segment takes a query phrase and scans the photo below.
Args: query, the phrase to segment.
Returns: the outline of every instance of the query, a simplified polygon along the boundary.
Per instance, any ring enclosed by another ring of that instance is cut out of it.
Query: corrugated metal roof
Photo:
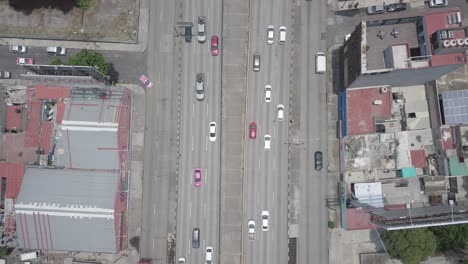
[[[114,208],[118,178],[118,173],[74,170],[27,168],[15,208],[16,214],[16,223],[19,242],[22,248],[57,250],[65,250],[99,252],[116,252],[116,236],[114,214]]]
[[[468,168],[466,163],[464,162],[460,162],[458,157],[454,155],[448,157],[449,165],[449,175],[452,176],[468,176]]]

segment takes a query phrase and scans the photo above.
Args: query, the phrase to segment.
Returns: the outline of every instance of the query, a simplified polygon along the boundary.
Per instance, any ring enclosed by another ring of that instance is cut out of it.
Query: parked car
[[[249,125],[249,137],[250,139],[254,139],[256,138],[257,128],[257,124],[255,122],[251,122]]]
[[[429,3],[429,7],[433,8],[438,7],[444,7],[448,5],[448,0],[430,0]]]
[[[194,171],[194,183],[195,187],[200,187],[201,185],[201,181],[202,173],[200,168],[196,168]]]
[[[371,6],[367,8],[367,12],[366,12],[368,15],[381,14],[385,12],[385,9],[383,5],[378,5],[374,6]]]
[[[29,65],[34,64],[34,59],[30,58],[17,58],[16,60],[16,64],[18,65],[27,64]]]
[[[321,151],[317,151],[314,153],[315,165],[315,170],[317,171],[321,171],[323,167],[323,155]]]
[[[209,127],[209,137],[210,141],[216,141],[216,123],[214,122],[210,122]]]
[[[141,83],[147,88],[152,88],[153,84],[145,75],[141,75],[139,79],[140,79]]]
[[[18,45],[11,45],[13,46],[9,46],[9,51],[13,53],[26,53],[27,51],[27,50],[26,46]]]
[[[264,231],[268,231],[269,227],[269,223],[268,220],[269,216],[269,212],[267,211],[262,211],[261,215],[262,223],[262,230]]]
[[[196,99],[200,101],[204,100],[205,96],[204,85],[204,78],[205,80],[204,74],[200,73],[196,75]]]
[[[217,56],[218,54],[218,36],[214,35],[211,38],[211,55],[213,56]]]
[[[206,17],[204,16],[199,16],[198,19],[198,31],[197,38],[199,43],[204,43],[206,40]]]
[[[50,55],[55,55],[62,56],[66,55],[66,48],[58,46],[54,47],[47,47],[47,53]]]
[[[407,4],[405,3],[397,3],[393,4],[389,4],[386,9],[387,9],[387,12],[396,12],[403,11],[407,9]]]
[[[11,72],[7,71],[0,71],[0,79],[10,79],[11,77]]]
[[[274,27],[273,25],[269,25],[267,28],[267,44],[272,45],[274,42]]]
[[[271,85],[266,85],[265,88],[265,102],[269,103],[270,102],[271,102],[272,89]]]

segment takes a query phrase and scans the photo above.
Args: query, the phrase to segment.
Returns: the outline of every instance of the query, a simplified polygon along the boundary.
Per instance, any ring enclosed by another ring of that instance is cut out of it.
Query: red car
[[[213,56],[217,56],[218,54],[218,36],[214,35],[211,38],[211,55]]]
[[[195,187],[200,187],[201,185],[201,170],[200,168],[196,168],[194,172],[194,183]]]
[[[255,122],[251,122],[249,126],[249,137],[250,139],[254,139],[256,138],[257,126]]]
[[[26,64],[34,64],[34,59],[30,58],[20,58],[20,57],[16,59],[16,63],[17,65]]]
[[[145,75],[141,75],[140,78],[139,78],[143,85],[147,88],[152,88],[153,84]]]

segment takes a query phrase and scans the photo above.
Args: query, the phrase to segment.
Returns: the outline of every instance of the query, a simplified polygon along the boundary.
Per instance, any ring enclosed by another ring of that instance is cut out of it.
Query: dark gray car
[[[192,232],[192,247],[195,248],[199,248],[200,244],[200,229],[198,228],[194,228]]]
[[[316,151],[314,155],[315,161],[315,170],[317,171],[321,171],[323,167],[323,156],[322,152],[318,151]]]
[[[405,3],[397,3],[393,4],[389,4],[387,7],[387,11],[390,12],[394,12],[403,11],[407,9],[407,4]]]
[[[196,75],[196,99],[200,101],[204,100],[205,96],[204,85],[204,78],[205,80],[204,74],[200,73]]]

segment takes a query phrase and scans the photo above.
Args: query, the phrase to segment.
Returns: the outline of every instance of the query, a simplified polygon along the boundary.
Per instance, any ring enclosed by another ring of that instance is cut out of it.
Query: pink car
[[[217,56],[218,54],[218,37],[219,36],[213,35],[211,39],[211,55],[213,56]]]
[[[16,60],[16,64],[18,65],[25,64],[34,64],[34,59],[30,58],[17,58]]]
[[[139,78],[143,85],[147,88],[152,88],[153,84],[145,75],[141,75],[140,78]]]
[[[201,170],[200,168],[196,168],[194,172],[194,183],[195,187],[200,187],[201,185]]]

